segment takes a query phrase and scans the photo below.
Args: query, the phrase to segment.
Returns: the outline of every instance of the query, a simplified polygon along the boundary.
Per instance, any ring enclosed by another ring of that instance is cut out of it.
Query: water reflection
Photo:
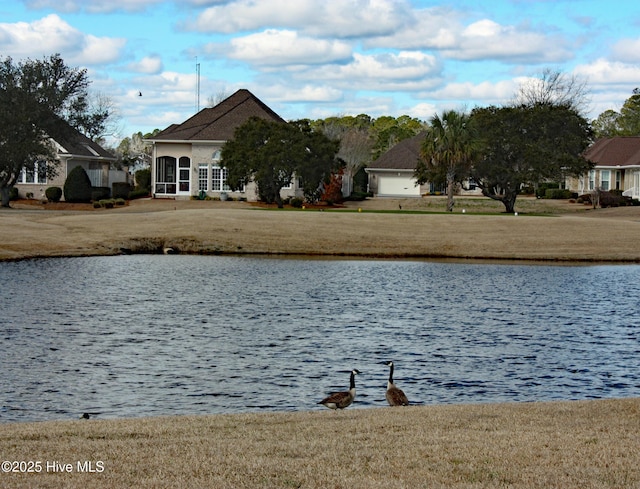
[[[106,417],[275,410],[321,409],[315,404],[330,391],[346,389],[351,368],[359,368],[357,400],[350,409],[385,405],[384,392],[388,370],[380,361],[392,359],[396,365],[395,380],[414,403],[521,401],[639,396],[640,388],[637,360],[640,349],[640,328],[635,317],[640,289],[640,266],[571,267],[437,263],[414,261],[305,260],[153,255],[139,256],[35,260],[0,264],[0,299],[5,320],[1,333],[0,422],[68,418],[90,410]]]

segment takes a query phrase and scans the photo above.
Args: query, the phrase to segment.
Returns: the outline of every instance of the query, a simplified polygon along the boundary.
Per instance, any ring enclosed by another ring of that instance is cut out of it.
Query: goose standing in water
[[[356,395],[355,380],[355,375],[360,373],[360,371],[356,369],[352,369],[350,376],[350,387],[348,391],[336,392],[332,393],[317,404],[322,404],[328,408],[333,409],[343,409],[351,405]]]
[[[408,398],[402,390],[395,386],[393,379],[394,365],[392,361],[390,361],[385,363],[390,369],[386,393],[386,398],[390,406],[408,406],[409,404]]]

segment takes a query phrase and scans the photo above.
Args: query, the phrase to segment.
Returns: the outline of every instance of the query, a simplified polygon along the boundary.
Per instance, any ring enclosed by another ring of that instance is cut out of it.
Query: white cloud
[[[291,103],[310,102],[333,102],[341,100],[343,96],[343,91],[327,86],[303,85],[299,87],[271,84],[267,87],[261,88],[261,93],[271,101]]]
[[[440,68],[439,63],[435,57],[424,53],[413,51],[404,51],[399,53],[384,53],[369,55],[355,53],[351,63],[343,65],[334,64],[321,67],[294,75],[296,79],[321,80],[334,83],[335,85],[344,89],[373,90],[403,90],[407,91],[424,90],[439,84]]]
[[[120,52],[126,43],[126,39],[99,37],[83,33],[74,28],[56,15],[52,14],[30,23],[20,22],[11,24],[5,23],[0,24],[0,52],[10,53],[14,58],[37,58],[53,53],[60,53],[67,64],[94,65],[109,63],[116,61],[120,55]]]
[[[107,2],[103,0],[27,0],[25,3],[30,9],[35,10],[52,9],[59,12],[74,12],[85,11],[91,13],[107,13],[117,11],[135,12],[144,10],[152,6],[162,3],[165,0],[111,0]]]
[[[310,65],[338,62],[351,58],[352,49],[350,45],[342,41],[315,39],[298,35],[295,31],[270,29],[266,31],[231,40],[230,47],[226,52],[227,56],[234,59],[244,61],[254,65],[263,66]]]
[[[632,64],[628,64],[616,61],[612,61],[602,58],[591,63],[578,66],[572,71],[576,74],[586,78],[589,86],[594,87],[605,86],[626,85],[632,88],[638,85],[640,78],[640,66]]]
[[[131,63],[127,66],[129,70],[137,73],[152,74],[157,74],[161,73],[163,69],[163,65],[162,60],[159,55],[151,55],[141,59],[140,61]]]
[[[206,9],[193,22],[185,23],[185,27],[203,32],[233,33],[272,28],[294,28],[306,34],[323,37],[330,36],[342,38],[389,34],[402,27],[410,13],[409,5],[405,1],[391,0],[298,0],[294,2],[287,0],[258,1],[252,0],[238,0]]]
[[[512,99],[517,91],[520,81],[516,79],[488,82],[488,81],[477,83],[470,82],[452,83],[448,84],[441,89],[430,92],[424,94],[425,98],[440,100],[466,101],[469,100],[482,101],[489,104],[501,104],[507,102]]]
[[[565,46],[565,42],[559,37],[533,31],[521,26],[503,26],[491,20],[485,19],[473,23],[468,26],[459,34],[456,48],[443,50],[443,54],[455,59],[468,60],[498,59],[512,61],[534,61],[538,63],[545,63],[565,61],[573,57],[572,51]]]
[[[612,48],[612,55],[616,60],[628,63],[636,63],[640,62],[640,38],[635,39],[623,39],[617,42]]]

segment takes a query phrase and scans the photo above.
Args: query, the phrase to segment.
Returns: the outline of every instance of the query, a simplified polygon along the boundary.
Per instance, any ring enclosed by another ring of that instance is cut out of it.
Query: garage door
[[[400,176],[390,176],[387,175],[383,176],[379,176],[378,183],[378,195],[385,196],[420,196],[420,188],[416,184],[415,180],[412,178]]]

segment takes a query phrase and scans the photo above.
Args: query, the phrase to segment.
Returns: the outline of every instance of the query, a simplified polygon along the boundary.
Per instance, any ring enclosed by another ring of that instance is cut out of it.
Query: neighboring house
[[[153,145],[151,169],[153,196],[159,198],[190,198],[194,196],[226,197],[241,198],[250,201],[258,200],[257,189],[253,181],[237,192],[232,192],[226,182],[227,170],[221,165],[221,151],[226,141],[232,139],[236,129],[252,117],[257,117],[272,121],[285,122],[282,118],[246,89],[241,89],[214,107],[201,110],[183,123],[171,125],[153,137],[148,139]],[[283,189],[281,194],[284,198],[302,194],[295,180],[289,188]]]
[[[94,187],[110,187],[113,182],[127,181],[126,172],[118,172],[110,171],[111,164],[116,161],[115,157],[95,142],[69,126],[65,132],[65,136],[52,141],[56,151],[56,162],[40,161],[36,163],[34,171],[23,170],[20,177],[15,185],[20,198],[26,198],[45,199],[45,192],[48,187],[63,187],[68,174],[77,166],[83,167],[87,173]],[[52,164],[57,164],[57,175],[52,178],[47,178],[46,167]],[[67,124],[63,120],[60,124]]]
[[[417,163],[420,158],[420,148],[425,136],[423,132],[413,137],[401,141],[383,154],[368,166],[365,170],[368,175],[368,190],[376,196],[385,197],[420,197],[425,193],[431,193],[431,184],[419,186],[414,175]]]
[[[640,136],[638,137],[616,137],[600,139],[588,148],[584,155],[589,160],[595,163],[595,167],[587,174],[577,178],[567,178],[565,182],[566,188],[579,194],[589,193],[597,188],[604,191],[615,190],[622,190],[624,195],[633,198],[640,198]]]
[[[414,175],[420,157],[421,147],[426,134],[422,132],[414,137],[401,141],[390,149],[365,169],[368,176],[368,190],[376,196],[383,197],[419,197],[423,195],[446,191],[446,186],[439,186],[429,182],[419,186]],[[473,186],[470,190],[460,188],[458,193],[475,195],[481,193]]]

